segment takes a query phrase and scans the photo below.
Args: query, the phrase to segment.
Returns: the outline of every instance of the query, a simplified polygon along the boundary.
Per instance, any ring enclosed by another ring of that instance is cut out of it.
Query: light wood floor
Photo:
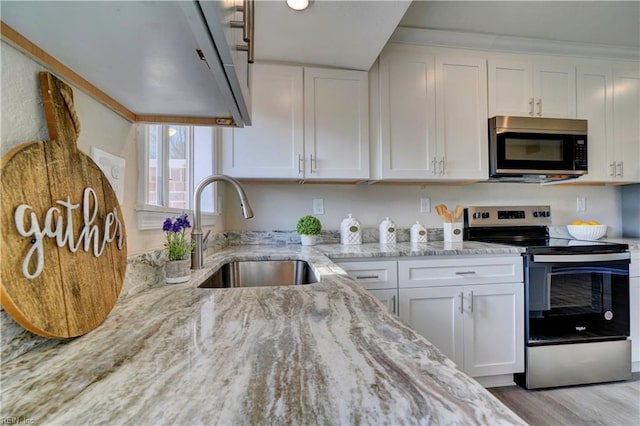
[[[529,390],[516,386],[489,388],[490,392],[532,426],[599,425],[613,426],[640,425],[640,373],[634,373],[631,381],[602,384],[577,386],[538,390]]]

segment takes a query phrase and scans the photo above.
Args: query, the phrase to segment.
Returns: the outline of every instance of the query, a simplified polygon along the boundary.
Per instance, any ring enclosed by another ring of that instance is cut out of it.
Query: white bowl
[[[586,240],[596,240],[602,238],[606,233],[607,229],[607,225],[567,225],[567,229],[570,235],[577,239]]]

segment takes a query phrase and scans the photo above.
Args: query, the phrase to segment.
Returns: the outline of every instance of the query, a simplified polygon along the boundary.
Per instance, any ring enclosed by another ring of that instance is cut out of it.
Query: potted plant
[[[166,241],[164,245],[167,252],[168,261],[165,264],[165,281],[168,283],[179,283],[188,281],[190,277],[191,260],[190,257],[194,244],[186,234],[186,230],[191,227],[187,214],[184,214],[174,219],[168,217],[163,224],[163,230],[166,235]]]
[[[310,246],[315,244],[317,235],[321,234],[322,227],[319,219],[315,217],[310,215],[306,215],[299,219],[296,228],[298,233],[301,237],[301,241],[302,245]]]

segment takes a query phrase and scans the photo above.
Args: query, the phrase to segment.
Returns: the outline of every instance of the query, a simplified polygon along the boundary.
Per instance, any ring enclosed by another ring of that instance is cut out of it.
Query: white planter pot
[[[191,259],[187,259],[185,260],[178,260],[172,261],[168,260],[165,264],[165,282],[169,284],[182,283],[190,280],[191,270]]]
[[[301,240],[301,244],[304,246],[312,246],[316,244],[317,235],[300,235]]]

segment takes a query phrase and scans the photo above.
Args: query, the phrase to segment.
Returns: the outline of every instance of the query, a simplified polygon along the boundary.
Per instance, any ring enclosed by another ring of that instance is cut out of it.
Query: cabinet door
[[[567,118],[576,118],[576,91],[575,76],[576,70],[574,66],[560,65],[535,64],[533,68],[534,83],[533,90],[535,106],[535,116],[544,117]]]
[[[636,69],[614,70],[613,94],[614,144],[614,157],[617,180],[628,182],[640,182],[640,70]]]
[[[500,115],[533,116],[533,91],[532,68],[530,63],[524,61],[510,60],[488,60],[488,85],[489,91],[488,95],[489,113],[489,117]]]
[[[435,176],[436,149],[435,116],[434,57],[423,49],[415,46],[391,46],[386,48],[380,56],[379,67],[380,123],[381,136],[380,155],[380,168],[381,178],[408,179],[423,179]]]
[[[391,312],[398,315],[397,296],[397,289],[386,289],[382,290],[378,289],[376,290],[368,290],[368,292],[381,301],[387,308]]]
[[[588,174],[580,178],[575,182],[596,181],[607,181],[613,178],[612,170],[609,159],[613,153],[609,152],[613,143],[612,73],[610,67],[579,67],[577,71],[577,118],[588,120]]]
[[[522,283],[470,286],[464,288],[464,309],[465,313],[464,330],[464,371],[474,377],[503,374],[508,374],[524,371],[524,292]]]
[[[305,171],[305,179],[369,179],[369,141],[368,80],[368,72],[314,68],[304,68]]]
[[[448,287],[435,287],[427,288],[399,289],[399,302],[400,317],[403,321],[438,348],[442,353],[451,359],[459,366],[463,367],[463,318],[462,307],[463,287],[455,286]]]
[[[225,128],[223,132],[223,172],[235,177],[246,178],[291,178],[302,177],[302,165],[301,161],[303,154],[303,75],[301,67],[253,64],[253,108],[252,125],[244,128]]]
[[[487,65],[484,59],[469,57],[460,57],[438,56],[436,60],[436,101],[437,157],[437,175],[447,178],[476,179],[488,179],[488,173]]]

